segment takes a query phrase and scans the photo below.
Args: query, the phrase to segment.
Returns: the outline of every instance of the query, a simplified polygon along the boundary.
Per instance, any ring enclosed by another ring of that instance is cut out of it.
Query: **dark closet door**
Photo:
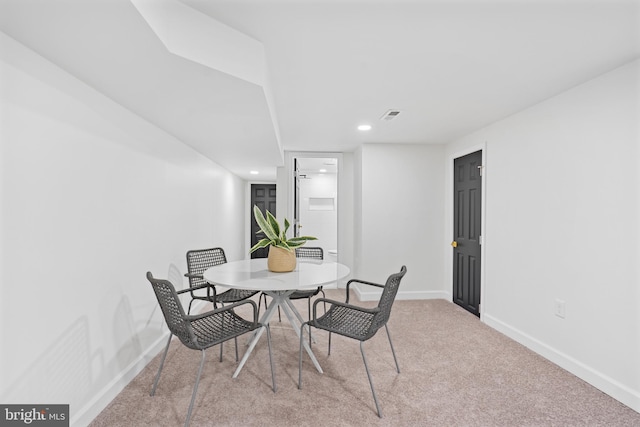
[[[481,198],[482,150],[454,160],[454,235],[452,244],[453,250],[453,301],[476,316],[480,316],[481,266],[480,260],[481,254]]]
[[[267,210],[276,216],[276,184],[251,184],[251,247],[257,243],[264,235],[258,235],[259,228],[253,215],[253,206],[257,205],[265,216]],[[259,249],[251,254],[251,258],[266,258],[268,255],[268,247]]]

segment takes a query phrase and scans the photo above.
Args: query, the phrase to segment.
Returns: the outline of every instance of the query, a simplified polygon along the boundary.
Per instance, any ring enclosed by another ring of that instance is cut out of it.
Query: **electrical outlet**
[[[554,309],[555,307],[555,315],[560,318],[564,319],[566,315],[566,305],[565,301],[560,299],[556,299],[555,302]]]

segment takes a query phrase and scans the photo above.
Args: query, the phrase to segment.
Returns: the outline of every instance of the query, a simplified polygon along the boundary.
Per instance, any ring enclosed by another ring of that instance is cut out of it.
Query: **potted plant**
[[[266,235],[250,249],[250,253],[260,248],[269,247],[268,262],[268,267],[270,271],[277,272],[288,272],[294,270],[296,266],[295,248],[303,245],[310,240],[317,240],[317,237],[307,236],[303,236],[287,238],[286,234],[290,226],[289,222],[285,217],[283,230],[274,216],[268,210],[265,217],[257,206],[254,206],[253,211],[255,219],[260,229],[259,233]]]

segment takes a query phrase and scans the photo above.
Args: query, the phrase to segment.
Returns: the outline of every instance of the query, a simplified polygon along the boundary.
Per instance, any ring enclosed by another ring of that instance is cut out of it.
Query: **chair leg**
[[[311,298],[308,298],[308,308],[309,322],[311,319]],[[312,345],[312,338],[311,333],[311,329],[309,326],[308,330],[309,336],[309,347],[313,346]]]
[[[299,374],[298,389],[302,389],[302,364],[303,350],[304,330],[306,322],[301,325],[300,334],[300,338],[299,359]]]
[[[259,294],[258,301],[258,317],[259,319],[259,314],[261,306],[262,294]]]
[[[161,359],[160,365],[155,379],[154,382],[150,396],[154,396],[156,389],[160,376],[168,351],[173,335],[171,334],[170,333],[169,337],[164,353]]]
[[[188,307],[188,311],[187,314],[190,314],[191,307],[194,300],[193,297],[190,302]]]
[[[332,333],[330,332],[329,331],[328,347],[328,355],[330,355],[331,349],[331,341]]]
[[[188,427],[189,425],[193,407],[202,371],[205,359],[205,352],[206,351],[202,350],[202,355],[200,364],[196,380],[192,394],[192,396],[187,415],[185,422],[185,427]]]
[[[237,337],[234,338],[235,349],[236,363],[239,359],[238,350]],[[219,361],[222,362],[223,360],[223,346],[224,342],[222,343],[220,343],[220,352]],[[224,327],[224,317],[223,319],[223,329]],[[224,304],[220,304],[223,306],[224,308]]]
[[[265,309],[267,308],[266,295],[263,293],[261,293],[258,298],[258,307],[257,311],[258,319],[260,316],[260,312],[262,301],[264,298],[265,304]]]
[[[261,293],[259,297],[258,310],[258,317],[260,317],[260,312],[262,301],[263,300],[264,300],[265,310],[268,308],[267,299],[266,300],[267,295],[265,293]]]
[[[271,334],[269,325],[265,325],[262,327],[265,327],[267,332],[267,338],[269,354],[270,363],[272,378],[272,388],[275,393],[277,388],[276,384],[274,363],[272,355],[271,338]]]
[[[321,287],[320,291],[322,294],[324,299],[325,297],[326,299],[326,295],[323,289]],[[324,312],[326,315],[326,301],[323,301],[324,308]]]
[[[381,410],[380,410],[377,397],[374,388],[371,376],[369,370],[363,346],[363,342],[361,340],[360,344],[360,348],[362,355],[366,371],[370,385],[373,396],[377,411],[379,417],[382,418]]]
[[[235,350],[236,362],[238,362],[239,358],[238,349],[237,336],[235,339],[234,337]],[[225,343],[220,343],[220,352],[219,361],[222,362],[223,360],[223,344]]]
[[[396,366],[397,370],[397,373],[400,373],[399,365],[397,360],[396,355],[392,341],[390,335],[388,327],[386,323],[385,322],[385,327],[390,344],[392,352]]]
[[[223,360],[223,348],[224,342],[221,342],[220,345],[220,351],[219,358],[219,362],[222,362]],[[217,303],[215,302],[214,302],[214,309],[218,308],[217,307]],[[222,322],[222,326],[224,329],[224,316]],[[224,307],[224,303],[221,303],[222,307]]]

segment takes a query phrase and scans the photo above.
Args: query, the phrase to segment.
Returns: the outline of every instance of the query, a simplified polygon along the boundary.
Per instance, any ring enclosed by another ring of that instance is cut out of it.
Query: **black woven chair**
[[[311,298],[322,292],[323,297],[326,296],[323,290],[322,286],[309,290],[294,291],[289,297],[290,300],[303,299],[308,299],[308,307],[309,319],[311,319]],[[323,249],[320,247],[298,247],[300,248],[295,248],[296,258],[305,258],[310,259],[323,260]],[[266,294],[263,293],[259,302],[259,310],[261,301],[264,300],[266,308],[267,305],[266,300]],[[279,321],[281,321],[281,314],[279,306],[278,309]],[[326,304],[325,309],[326,311]]]
[[[322,292],[324,298],[326,296],[321,285],[315,289],[311,290],[298,290],[292,293],[289,297],[290,300],[303,299],[308,299],[309,319],[311,319],[311,298]],[[296,258],[303,258],[312,259],[323,260],[323,249],[320,247],[298,247],[300,248],[295,248]]]
[[[320,285],[316,289],[312,289],[308,291],[296,291],[289,296],[289,300],[300,299],[308,299],[309,319],[311,319],[311,297],[318,295],[321,291],[324,298],[326,296]],[[308,248],[296,248],[296,258],[305,258],[323,260],[324,258],[324,251],[320,248]],[[278,307],[278,320],[282,322],[282,318],[280,315],[280,307]],[[267,304],[266,297],[265,299],[265,307]]]
[[[191,301],[187,312],[190,313],[191,306],[194,300],[203,300],[213,303],[215,309],[218,304],[225,304],[238,302],[249,298],[258,293],[257,291],[234,289],[230,289],[221,293],[216,293],[214,298],[210,291],[211,288],[207,288],[207,294],[196,293],[194,287],[198,287],[207,283],[203,276],[204,271],[211,267],[222,264],[227,262],[223,248],[216,248],[193,250],[188,251],[186,255],[188,272],[184,276],[188,278],[191,289]]]
[[[298,290],[292,293],[289,297],[290,300],[303,299],[307,299],[308,303],[308,319],[311,320],[311,298],[321,293],[325,298],[326,296],[321,285],[315,289],[311,290]],[[301,247],[295,249],[297,258],[303,258],[323,260],[323,249],[320,247]],[[312,343],[311,330],[309,328],[309,344],[311,347]],[[326,303],[324,306],[326,313]],[[279,312],[279,319],[280,317],[280,310]]]
[[[344,303],[324,298],[317,298],[313,305],[313,318],[301,326],[299,362],[299,389],[302,387],[302,346],[305,324],[324,330],[329,331],[328,354],[331,350],[331,334],[334,333],[360,341],[360,349],[379,418],[382,416],[367,363],[363,343],[373,337],[381,327],[385,326],[398,374],[400,370],[387,324],[392,306],[394,301],[402,278],[406,272],[406,267],[402,266],[400,272],[390,275],[385,285],[378,284],[361,280],[353,279],[348,282],[346,288],[346,302]],[[384,288],[377,306],[373,308],[365,308],[349,304],[349,285],[354,282]],[[322,301],[331,305],[324,315],[317,317],[317,306]]]
[[[262,327],[266,327],[272,378],[272,390],[276,391],[275,375],[271,349],[271,336],[269,326],[258,323],[257,307],[255,302],[249,300],[236,303],[198,315],[186,315],[177,295],[190,291],[187,289],[176,291],[171,282],[154,278],[151,272],[147,272],[147,278],[152,286],[166,321],[170,334],[150,395],[154,396],[171,341],[175,334],[187,348],[201,351],[201,360],[185,422],[185,426],[189,425],[195,399],[205,359],[205,350],[210,347],[252,331]],[[253,320],[249,321],[237,315],[234,310],[241,305],[252,305]]]
[[[222,248],[218,247],[217,248],[201,249],[188,251],[186,255],[188,272],[184,275],[189,279],[191,298],[187,312],[189,315],[193,301],[200,300],[211,302],[216,309],[219,303],[224,306],[225,304],[239,302],[247,299],[258,293],[258,291],[231,289],[218,294],[213,284],[209,284],[203,277],[203,274],[208,268],[226,263],[226,256]],[[237,340],[234,340],[236,361],[239,360]],[[207,293],[203,296],[201,292],[194,292],[198,289],[206,289]],[[220,362],[223,358],[223,347],[221,344],[220,349]]]

